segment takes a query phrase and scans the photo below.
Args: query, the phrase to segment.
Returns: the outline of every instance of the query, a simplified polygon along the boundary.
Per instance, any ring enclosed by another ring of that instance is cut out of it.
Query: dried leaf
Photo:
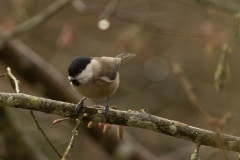
[[[91,128],[94,127],[95,123],[92,121],[90,121],[87,126],[87,128]]]
[[[110,124],[104,124],[103,131],[104,135],[105,134],[110,130],[111,126]]]
[[[117,136],[120,140],[121,139],[123,138],[124,130],[123,126],[119,125],[117,127]]]

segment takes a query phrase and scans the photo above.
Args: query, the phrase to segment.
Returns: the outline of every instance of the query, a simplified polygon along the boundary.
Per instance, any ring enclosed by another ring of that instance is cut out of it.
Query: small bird
[[[122,53],[115,57],[105,57],[107,56],[99,57],[75,57],[71,62],[68,68],[68,80],[73,88],[84,97],[76,106],[76,112],[78,115],[83,105],[85,98],[96,99],[106,99],[106,105],[103,112],[106,117],[109,110],[109,99],[115,92],[119,86],[120,81],[119,78],[119,72],[120,64],[125,61],[135,56],[135,54],[127,53]]]

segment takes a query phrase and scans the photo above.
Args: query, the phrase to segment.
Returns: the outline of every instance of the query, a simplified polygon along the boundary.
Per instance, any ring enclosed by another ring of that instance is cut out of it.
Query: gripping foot
[[[108,113],[109,111],[109,96],[107,99],[107,103],[105,107],[103,113],[105,117]]]
[[[77,115],[79,115],[80,112],[84,105],[84,101],[86,100],[86,97],[82,98],[76,105],[75,110]]]

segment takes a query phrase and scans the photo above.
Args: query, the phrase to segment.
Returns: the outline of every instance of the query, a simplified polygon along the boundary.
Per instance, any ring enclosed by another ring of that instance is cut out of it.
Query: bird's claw
[[[108,115],[109,109],[109,97],[108,97],[106,102],[107,102],[103,112],[103,113],[106,118],[107,113]]]
[[[109,111],[109,106],[107,104],[104,108],[103,114],[104,114],[105,117],[108,113]]]
[[[79,114],[82,109],[84,105],[84,101],[87,99],[85,97],[81,99],[79,103],[77,103],[75,109],[76,115],[80,115]]]

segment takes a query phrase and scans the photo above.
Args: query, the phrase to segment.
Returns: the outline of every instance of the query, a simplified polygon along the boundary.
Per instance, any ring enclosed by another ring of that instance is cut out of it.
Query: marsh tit
[[[68,80],[73,88],[84,97],[77,105],[76,108],[77,115],[83,106],[83,103],[86,98],[95,99],[106,99],[106,105],[104,109],[104,115],[108,114],[109,108],[109,99],[115,92],[119,86],[119,72],[120,64],[125,61],[135,56],[135,54],[123,53],[115,57],[75,57],[71,62],[68,68]]]

